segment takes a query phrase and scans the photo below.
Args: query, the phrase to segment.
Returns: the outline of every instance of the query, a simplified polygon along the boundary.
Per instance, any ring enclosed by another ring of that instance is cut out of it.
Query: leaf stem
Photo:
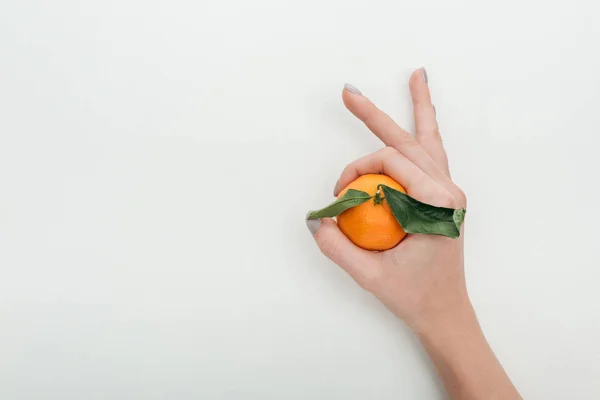
[[[381,189],[378,188],[375,195],[373,196],[374,198],[374,205],[381,204],[383,204],[383,200],[386,198],[381,196]],[[381,186],[380,184],[379,186]]]

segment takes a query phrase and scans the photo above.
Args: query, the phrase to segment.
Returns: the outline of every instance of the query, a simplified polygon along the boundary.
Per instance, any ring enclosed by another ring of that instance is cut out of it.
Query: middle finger
[[[447,175],[442,171],[431,157],[412,135],[397,125],[388,115],[378,108],[367,98],[361,94],[351,92],[347,89],[343,91],[343,99],[347,109],[351,112],[358,118],[379,138],[388,146],[394,147],[399,151],[408,159],[433,179],[447,186],[452,183]]]

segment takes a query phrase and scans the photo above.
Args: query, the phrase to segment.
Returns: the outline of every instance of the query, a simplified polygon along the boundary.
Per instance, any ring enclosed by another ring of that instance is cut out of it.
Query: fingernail
[[[422,73],[422,76],[425,83],[428,83],[428,78],[426,70],[423,66],[421,69]]]
[[[354,94],[358,95],[362,95],[361,91],[357,88],[350,84],[346,83],[344,85],[344,89]]]
[[[437,116],[437,113],[435,105],[432,105],[434,111],[434,115]]]
[[[338,192],[339,182],[339,180],[338,180],[335,185],[334,188],[333,195],[336,196]]]
[[[307,216],[306,223],[309,231],[311,232],[312,236],[314,236],[318,230],[321,225],[321,220],[319,219],[308,219],[308,213]]]

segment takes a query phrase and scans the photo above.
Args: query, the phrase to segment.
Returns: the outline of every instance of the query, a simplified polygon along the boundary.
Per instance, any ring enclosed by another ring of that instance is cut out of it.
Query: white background
[[[426,65],[454,178],[469,196],[466,250],[468,288],[489,341],[523,396],[530,399],[600,399],[600,258],[598,254],[600,145],[600,27],[592,1],[281,1],[3,0],[0,6],[0,399],[441,399],[445,395],[419,344],[403,325],[318,252],[304,224],[305,212],[330,202],[333,184],[346,164],[382,145],[343,108],[340,95],[344,81],[351,82],[408,129],[413,129],[407,80],[411,70]]]

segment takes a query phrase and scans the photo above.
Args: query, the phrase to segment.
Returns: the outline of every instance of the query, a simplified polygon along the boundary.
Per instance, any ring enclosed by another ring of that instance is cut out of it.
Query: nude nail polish
[[[306,224],[310,233],[311,233],[313,237],[321,226],[321,220],[319,219],[306,219]]]
[[[359,89],[352,85],[347,83],[344,84],[344,89],[354,94],[358,95],[362,95],[361,91]]]

